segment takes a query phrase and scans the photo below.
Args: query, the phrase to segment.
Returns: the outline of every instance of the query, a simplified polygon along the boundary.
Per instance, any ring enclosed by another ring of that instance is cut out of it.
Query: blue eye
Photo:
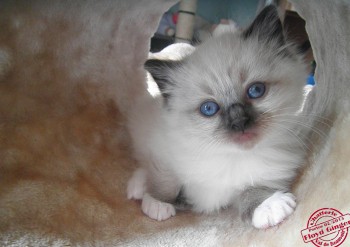
[[[212,101],[206,101],[208,102],[204,102],[200,107],[200,110],[203,115],[209,117],[213,116],[214,115],[218,112],[220,108],[218,104]]]
[[[249,86],[248,91],[247,89],[247,94],[250,99],[255,99],[259,98],[263,96],[265,92],[265,84],[261,82],[257,82]]]

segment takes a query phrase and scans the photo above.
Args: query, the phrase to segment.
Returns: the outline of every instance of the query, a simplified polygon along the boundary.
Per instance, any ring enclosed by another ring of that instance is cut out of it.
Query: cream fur
[[[85,4],[69,1],[52,2],[44,1],[1,1],[0,8],[0,156],[0,246],[57,246],[78,244],[88,246],[284,246],[308,246],[301,241],[300,230],[305,228],[308,217],[316,210],[322,207],[333,207],[345,213],[350,213],[349,190],[350,116],[348,94],[350,60],[348,19],[350,15],[349,4],[345,1],[331,1],[323,0],[295,1],[296,10],[306,19],[307,28],[318,64],[316,79],[318,83],[315,100],[325,104],[312,104],[317,115],[326,108],[328,122],[332,125],[330,133],[322,129],[328,137],[320,138],[316,133],[313,139],[313,151],[310,155],[307,167],[295,186],[295,194],[299,203],[293,216],[277,228],[264,231],[253,230],[234,220],[235,213],[228,210],[217,215],[205,216],[183,213],[168,221],[159,223],[146,218],[140,211],[140,205],[125,199],[126,182],[135,166],[125,143],[128,138],[123,128],[124,120],[121,113],[126,111],[130,102],[138,93],[145,75],[142,66],[147,57],[148,39],[152,34],[162,13],[175,2],[148,1],[89,1]],[[349,236],[342,246],[349,246]],[[332,123],[332,114],[337,119]],[[121,105],[116,108],[115,100]]]

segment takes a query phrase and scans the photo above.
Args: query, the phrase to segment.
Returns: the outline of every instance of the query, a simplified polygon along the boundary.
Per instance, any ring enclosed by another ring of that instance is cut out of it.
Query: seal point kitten
[[[129,181],[127,191],[128,199],[142,199],[142,211],[151,218],[161,221],[174,216],[179,205],[187,205],[197,212],[210,213],[232,205],[237,207],[242,218],[249,221],[257,228],[265,228],[277,225],[292,213],[296,206],[295,197],[290,192],[290,187],[304,159],[305,153],[299,133],[303,132],[299,112],[303,99],[303,89],[306,77],[306,68],[301,57],[286,40],[276,8],[272,6],[266,6],[246,30],[224,33],[212,38],[177,60],[169,60],[149,59],[144,66],[157,84],[160,91],[160,95],[153,97],[147,95],[140,97],[129,118],[129,129],[133,140],[135,155],[142,168],[137,169]]]

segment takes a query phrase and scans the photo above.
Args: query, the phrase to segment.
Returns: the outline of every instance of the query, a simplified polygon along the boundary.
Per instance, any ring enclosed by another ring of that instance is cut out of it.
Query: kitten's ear
[[[150,59],[145,62],[144,67],[152,76],[153,78],[157,84],[162,94],[165,98],[170,96],[169,92],[170,92],[173,87],[175,86],[175,82],[171,77],[172,70],[174,70],[179,67],[180,67],[181,61],[167,60]]]
[[[282,46],[285,44],[285,39],[283,31],[282,24],[279,17],[277,9],[274,5],[269,5],[262,10],[258,15],[253,22],[243,33],[243,38],[247,39],[251,37],[257,38],[260,40],[277,40],[278,44]]]

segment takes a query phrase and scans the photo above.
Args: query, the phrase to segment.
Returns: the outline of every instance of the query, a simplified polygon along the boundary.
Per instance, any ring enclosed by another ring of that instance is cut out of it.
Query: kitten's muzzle
[[[247,117],[243,117],[243,118],[236,119],[231,125],[230,128],[235,131],[239,131],[244,132],[245,129],[249,122],[249,119]]]
[[[226,128],[227,128],[232,131],[245,133],[244,132],[247,128],[251,127],[254,122],[253,112],[250,106],[247,106],[240,103],[235,103],[230,106],[224,114],[224,116],[223,116]]]

